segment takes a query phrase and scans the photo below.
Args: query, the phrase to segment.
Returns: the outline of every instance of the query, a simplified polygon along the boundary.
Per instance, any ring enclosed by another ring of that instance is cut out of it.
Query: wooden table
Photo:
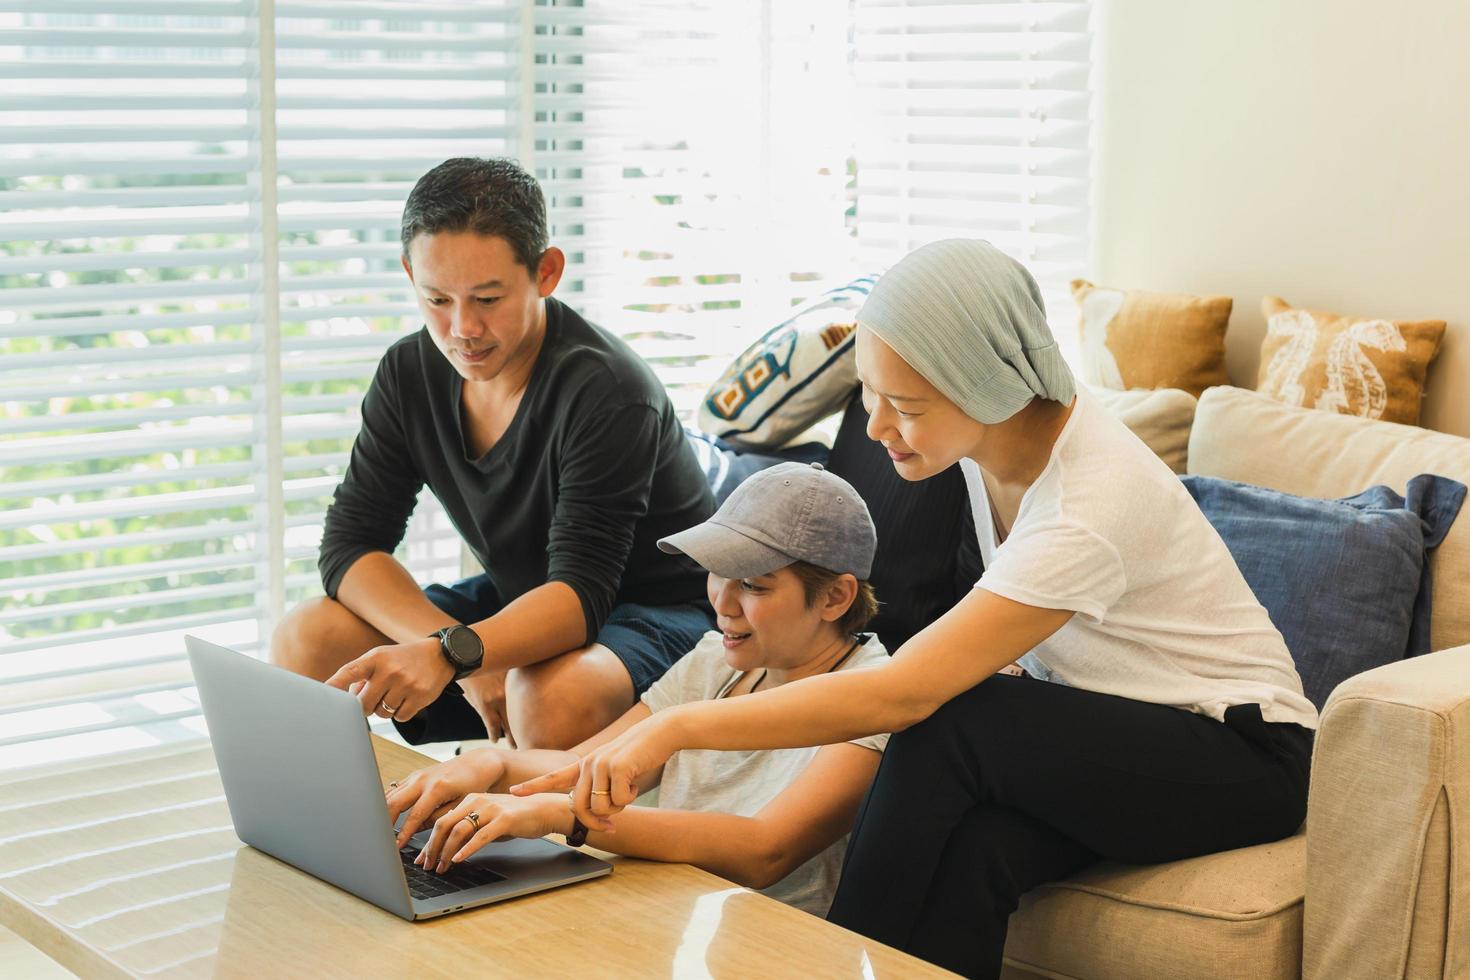
[[[619,858],[612,876],[421,923],[409,923],[240,843],[234,835],[210,746],[199,744],[127,753],[46,771],[0,775],[0,922],[83,978],[122,976],[179,977],[520,977],[726,976],[889,977],[948,976],[923,962],[687,865],[673,865]],[[374,736],[374,743],[384,783],[433,760]]]

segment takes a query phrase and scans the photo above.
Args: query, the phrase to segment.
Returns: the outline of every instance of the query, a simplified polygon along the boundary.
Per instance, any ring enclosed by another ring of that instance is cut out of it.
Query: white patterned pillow
[[[1264,297],[1261,309],[1267,321],[1267,333],[1262,343],[1258,387],[1259,392],[1286,404],[1408,424],[1417,424],[1429,366],[1437,353],[1447,325],[1443,320],[1408,321],[1365,318],[1294,307],[1278,297]]]
[[[876,276],[865,276],[823,294],[796,309],[792,316],[767,332],[732,363],[704,396],[696,420],[701,431],[749,447],[777,448],[812,425],[844,407],[856,383],[854,345],[857,312],[876,280]]]

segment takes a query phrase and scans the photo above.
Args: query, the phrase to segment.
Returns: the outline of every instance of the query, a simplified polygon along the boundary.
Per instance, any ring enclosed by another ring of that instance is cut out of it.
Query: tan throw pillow
[[[1428,366],[1437,354],[1447,323],[1443,320],[1405,321],[1342,316],[1333,313],[1295,308],[1280,298],[1266,296],[1261,303],[1268,329],[1261,348],[1258,390],[1269,397],[1291,405],[1408,424],[1418,423]]]
[[[1195,396],[1178,389],[1164,389],[1120,391],[1090,386],[1089,390],[1106,409],[1123,423],[1176,473],[1183,474],[1187,472],[1188,445],[1197,403]]]
[[[1207,387],[1230,383],[1225,368],[1224,339],[1232,307],[1231,297],[1210,297],[1105,288],[1080,279],[1071,281],[1071,289],[1079,308],[1084,380],[1096,386],[1118,389],[1178,388],[1197,396]]]

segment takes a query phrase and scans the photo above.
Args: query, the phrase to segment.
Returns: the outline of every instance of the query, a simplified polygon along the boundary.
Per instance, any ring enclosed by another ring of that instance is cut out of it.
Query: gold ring
[[[606,790],[592,790],[591,793],[593,795],[606,795],[610,796],[610,791]]]
[[[476,812],[472,811],[466,815],[465,819],[469,820],[477,830],[479,827],[479,816]]]

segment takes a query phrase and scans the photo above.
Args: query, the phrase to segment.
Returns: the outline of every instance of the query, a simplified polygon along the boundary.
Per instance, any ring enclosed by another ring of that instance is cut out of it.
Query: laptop
[[[407,920],[422,920],[610,874],[611,864],[545,839],[494,841],[441,877],[411,863],[430,835],[428,829],[418,832],[402,851],[397,847],[366,722],[358,700],[351,694],[189,635],[187,649],[235,831],[243,842]]]

